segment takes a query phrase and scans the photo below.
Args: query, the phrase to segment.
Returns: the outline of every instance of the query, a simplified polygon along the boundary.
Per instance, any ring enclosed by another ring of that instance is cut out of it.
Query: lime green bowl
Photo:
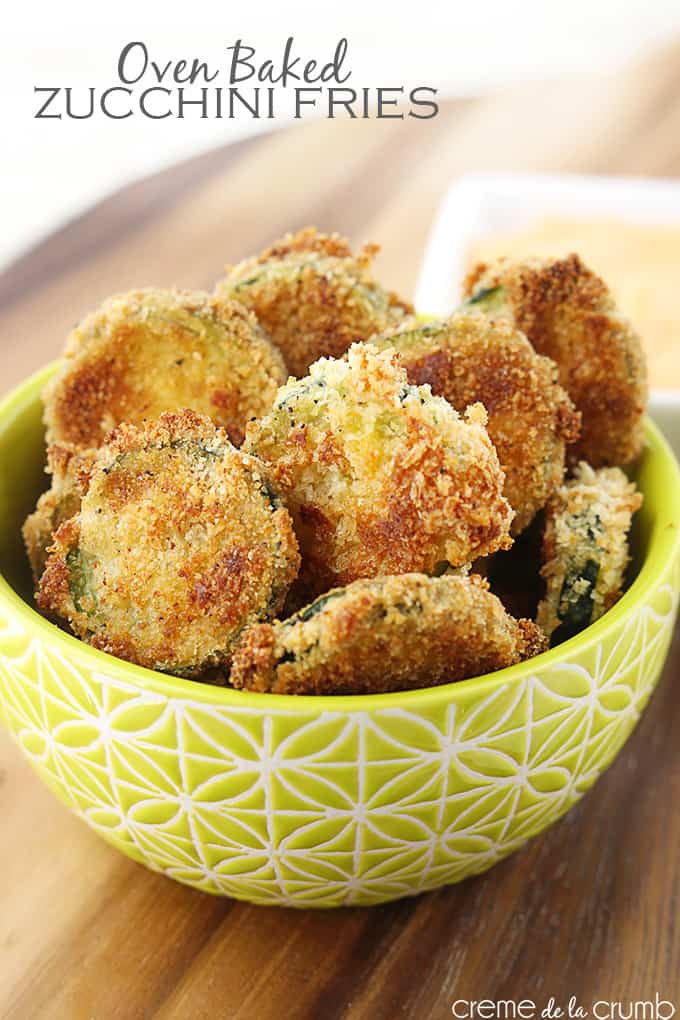
[[[420,691],[360,697],[295,697],[245,693],[174,678],[131,665],[87,646],[46,621],[34,610],[19,527],[45,483],[40,393],[50,368],[21,385],[0,408],[0,713],[36,772],[62,800],[109,843],[150,868],[201,890],[260,903],[316,907],[379,903],[462,880],[489,868],[563,815],[610,764],[633,729],[657,681],[671,640],[680,587],[680,476],[677,463],[659,431],[647,424],[647,447],[636,477],[646,499],[634,527],[636,579],[618,604],[586,632],[529,662],[476,679]]]

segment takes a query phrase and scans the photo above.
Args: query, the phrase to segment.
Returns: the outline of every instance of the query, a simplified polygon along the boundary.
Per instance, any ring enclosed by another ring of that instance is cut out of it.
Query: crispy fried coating
[[[511,533],[517,535],[524,530],[563,480],[566,445],[578,437],[579,416],[567,394],[557,381],[559,371],[553,360],[537,355],[525,336],[505,321],[492,321],[474,314],[459,314],[448,319],[421,323],[411,321],[370,340],[381,351],[391,346],[399,351],[410,382],[416,385],[429,384],[434,394],[444,397],[460,412],[475,402],[484,403],[488,416],[487,430],[496,448],[505,477],[504,494],[515,512]]]
[[[500,669],[537,654],[548,646],[544,635],[534,623],[509,616],[498,599],[489,592],[486,582],[474,575],[432,577],[411,573],[370,580],[361,580],[325,594],[295,616],[283,622],[258,624],[245,631],[235,650],[230,680],[234,687],[281,694],[356,694],[385,692],[426,687],[459,680]]]
[[[213,667],[228,666],[233,643],[244,626],[273,616],[280,610],[300,564],[291,518],[276,496],[262,464],[233,447],[224,432],[204,416],[185,410],[167,413],[141,426],[121,424],[100,448],[78,513],[59,527],[37,593],[39,607],[68,622],[78,636],[99,648],[140,665],[190,677]]]
[[[352,342],[365,339],[371,334],[399,321],[412,307],[381,287],[370,275],[370,264],[378,249],[377,245],[367,245],[355,257],[346,241],[336,234],[324,235],[309,227],[295,234],[289,234],[259,255],[228,269],[228,276],[217,285],[217,293],[234,297],[252,310],[282,352],[290,371],[297,377],[304,376],[311,364],[321,357],[342,355]]]
[[[603,615],[621,597],[629,555],[628,536],[633,515],[642,503],[642,496],[619,468],[594,469],[585,462],[580,462],[572,479],[559,489],[548,505],[543,543],[543,565],[541,571],[546,583],[546,594],[538,606],[537,621],[554,646],[573,636]]]
[[[281,387],[270,416],[249,424],[244,448],[266,461],[293,517],[303,556],[305,580],[315,594],[358,578],[414,571],[432,573],[443,560],[456,567],[485,554],[510,545],[509,528],[513,513],[502,493],[504,479],[496,452],[484,427],[486,415],[480,404],[470,409],[464,419],[442,398],[433,396],[428,386],[410,386],[398,353],[391,349],[381,352],[366,344],[355,344],[343,360],[321,359],[313,365],[308,376]]]
[[[50,446],[47,452],[47,472],[52,475],[51,487],[39,497],[35,511],[25,521],[22,530],[25,545],[36,586],[42,574],[53,535],[61,524],[77,513],[80,508],[82,494],[86,489],[97,452],[91,449],[79,451],[71,444],[58,443]]]
[[[136,424],[168,411],[189,407],[206,415],[226,430],[231,441],[240,446],[247,420],[268,411],[278,387],[288,376],[279,351],[272,345],[252,315],[237,302],[197,292],[147,289],[108,298],[97,311],[85,318],[68,339],[63,368],[48,384],[44,393],[47,442],[69,442],[80,448],[97,447],[111,429],[124,421]]]
[[[527,336],[538,353],[552,358],[559,365],[560,379],[582,417],[581,437],[570,451],[573,463],[582,458],[594,467],[630,464],[637,458],[643,447],[642,419],[648,395],[646,364],[639,338],[629,323],[618,311],[604,282],[573,254],[561,259],[499,260],[491,265],[479,264],[468,275],[464,288],[467,297],[466,310],[508,319]]]

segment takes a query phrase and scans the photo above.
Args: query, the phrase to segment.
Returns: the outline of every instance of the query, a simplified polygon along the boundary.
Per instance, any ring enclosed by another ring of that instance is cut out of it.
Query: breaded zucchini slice
[[[344,238],[319,233],[313,228],[307,228],[295,234],[289,234],[259,255],[228,269],[227,277],[217,285],[217,293],[235,298],[250,308],[281,350],[291,373],[298,377],[304,376],[311,364],[321,357],[342,355],[353,341],[362,340],[400,320],[412,307],[381,287],[370,274],[370,264],[379,247],[368,244],[355,256]]]
[[[99,450],[79,512],[57,530],[36,598],[41,609],[69,623],[75,634],[96,647],[140,665],[190,677],[213,667],[228,666],[234,641],[245,625],[277,615],[300,564],[291,518],[274,492],[262,464],[232,447],[226,435],[207,418],[187,410],[166,414],[141,426],[121,424]]]
[[[69,442],[80,448],[97,447],[111,429],[123,421],[136,424],[165,412],[188,407],[207,415],[226,431],[234,445],[242,442],[246,421],[269,410],[278,387],[288,376],[279,350],[272,345],[252,315],[236,302],[198,292],[146,289],[109,298],[73,331],[67,342],[63,367],[45,388],[44,399],[48,442]]]
[[[96,450],[90,449],[79,451],[71,444],[56,443],[49,446],[47,453],[47,472],[52,475],[51,487],[39,497],[35,511],[25,521],[22,532],[35,583],[37,584],[42,574],[53,535],[61,524],[77,513],[80,508],[82,493],[86,490],[90,473],[96,457]]]
[[[547,639],[533,622],[511,618],[483,580],[476,576],[445,575],[437,578],[412,573],[356,582],[325,594],[290,619],[272,624],[258,624],[245,631],[235,650],[230,680],[234,687],[283,694],[362,694],[420,688],[460,680],[506,667],[546,650]]]
[[[546,593],[538,607],[537,622],[549,637],[553,646],[575,635],[604,614],[621,597],[629,558],[628,536],[633,515],[642,503],[642,496],[619,468],[604,468],[597,470],[583,462],[578,465],[574,477],[558,490],[547,507],[543,545],[541,573],[546,583]]]
[[[508,547],[512,510],[502,493],[504,477],[494,448],[485,429],[485,410],[477,404],[463,419],[443,398],[433,396],[429,386],[410,386],[398,355],[392,348],[381,352],[367,344],[355,344],[343,360],[321,359],[313,365],[307,378],[292,380],[279,391],[271,415],[249,424],[244,448],[267,463],[294,519],[304,563],[303,574],[314,595],[359,578],[414,571],[431,574],[443,560],[457,567],[496,549]]]
[[[566,445],[578,437],[579,417],[567,394],[557,381],[559,371],[553,360],[537,355],[525,336],[505,321],[492,321],[473,314],[459,314],[448,319],[421,323],[411,321],[370,340],[380,351],[392,346],[399,352],[412,384],[430,384],[432,392],[445,398],[461,413],[471,404],[483,402],[488,415],[487,431],[496,448],[505,477],[504,494],[515,512],[511,533],[517,535],[524,530],[563,480]]]
[[[481,312],[493,318],[505,318],[527,335],[537,352],[553,359],[559,367],[560,381],[582,415],[581,437],[570,452],[573,462],[583,458],[594,467],[630,464],[637,458],[644,446],[642,419],[648,396],[646,362],[639,338],[630,324],[618,311],[605,283],[573,254],[561,259],[499,260],[490,265],[480,264],[473,269],[465,282],[466,310]]]

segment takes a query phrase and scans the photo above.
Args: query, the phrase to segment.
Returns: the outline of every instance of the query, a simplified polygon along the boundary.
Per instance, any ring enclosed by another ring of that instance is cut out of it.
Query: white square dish
[[[462,176],[450,189],[439,209],[432,226],[415,294],[415,303],[417,310],[436,315],[449,314],[459,304],[471,245],[487,237],[522,230],[545,217],[618,219],[630,223],[667,226],[680,223],[680,182],[661,179],[568,175],[518,174],[480,174]],[[680,389],[652,389],[650,412],[680,457]],[[680,285],[680,264],[677,279]]]

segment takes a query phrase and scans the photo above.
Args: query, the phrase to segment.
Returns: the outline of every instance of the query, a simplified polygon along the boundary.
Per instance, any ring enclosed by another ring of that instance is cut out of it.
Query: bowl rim
[[[48,644],[61,646],[66,661],[79,661],[93,672],[166,697],[207,703],[215,707],[265,711],[314,713],[361,712],[431,705],[435,702],[454,702],[460,697],[489,694],[511,683],[530,677],[541,669],[570,659],[572,653],[582,654],[592,648],[644,602],[669,564],[680,551],[680,467],[668,443],[656,425],[646,417],[645,430],[647,444],[666,479],[663,504],[653,522],[648,552],[636,578],[621,598],[609,611],[579,634],[556,647],[518,664],[476,677],[441,685],[387,693],[352,695],[290,695],[244,691],[173,676],[131,663],[94,648],[50,622],[20,596],[0,572],[0,605],[10,617],[17,616],[23,622],[25,631],[34,637],[42,637]],[[44,385],[61,362],[55,361],[29,376],[0,401],[0,434],[41,394]]]

